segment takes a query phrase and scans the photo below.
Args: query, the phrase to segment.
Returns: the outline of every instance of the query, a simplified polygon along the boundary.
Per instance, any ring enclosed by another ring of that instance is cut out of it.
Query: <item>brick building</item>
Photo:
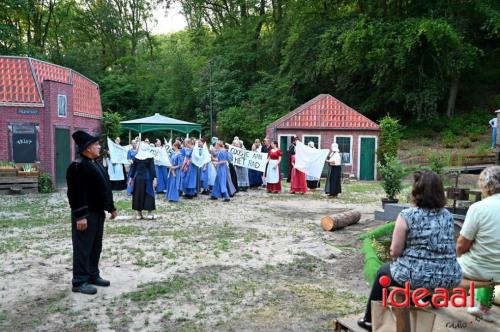
[[[267,137],[277,140],[284,155],[282,159],[282,168],[286,175],[286,163],[287,157],[286,152],[289,148],[292,136],[297,136],[305,145],[310,141],[314,142],[316,148],[329,149],[333,142],[338,143],[341,154],[344,173],[349,173],[362,180],[376,180],[376,153],[380,127],[374,122],[340,101],[328,94],[321,94],[267,126],[266,133]]]
[[[99,89],[97,84],[80,74],[70,69],[28,57],[22,57],[0,56],[0,143],[0,160],[11,161],[18,163],[30,163],[39,162],[42,171],[49,173],[53,176],[55,185],[60,187],[65,185],[65,173],[67,167],[76,154],[75,147],[70,136],[75,130],[83,130],[93,134],[99,134],[101,130],[102,113]]]

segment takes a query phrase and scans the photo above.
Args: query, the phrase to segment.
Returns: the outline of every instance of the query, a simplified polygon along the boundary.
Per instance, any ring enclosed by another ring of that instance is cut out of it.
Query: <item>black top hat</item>
[[[77,145],[78,146],[78,150],[80,153],[84,151],[89,145],[95,142],[99,141],[99,137],[93,136],[83,131],[79,130],[72,134],[73,139]]]

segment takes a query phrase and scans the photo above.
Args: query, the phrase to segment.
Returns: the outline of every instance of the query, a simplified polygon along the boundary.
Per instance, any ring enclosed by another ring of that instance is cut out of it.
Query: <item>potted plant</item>
[[[14,162],[6,161],[0,161],[0,169],[5,170],[9,170],[16,169],[16,166]]]
[[[29,163],[26,163],[22,165],[22,169],[18,170],[18,175],[21,176],[38,176],[38,170],[33,165]]]
[[[386,154],[384,157],[384,165],[380,162],[376,163],[382,180],[382,186],[385,192],[387,197],[382,199],[382,204],[385,209],[385,204],[392,203],[397,203],[398,199],[395,197],[402,191],[402,180],[406,173],[404,165],[394,156],[390,156]]]

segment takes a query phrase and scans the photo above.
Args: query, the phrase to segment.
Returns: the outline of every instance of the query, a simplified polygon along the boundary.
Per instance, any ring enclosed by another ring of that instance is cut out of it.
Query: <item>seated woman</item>
[[[438,287],[451,288],[459,284],[461,280],[461,270],[456,258],[454,234],[454,221],[450,212],[444,208],[446,201],[442,182],[438,175],[431,171],[415,172],[412,193],[412,201],[416,206],[403,210],[397,218],[392,238],[390,251],[393,262],[384,264],[379,270],[374,281],[364,317],[358,321],[358,325],[371,331],[371,301],[382,301],[382,286],[378,283],[381,276],[388,276],[391,281],[390,286],[403,287],[408,280],[412,288],[424,287],[428,289],[433,289]]]
[[[483,170],[480,174],[478,184],[485,199],[472,205],[467,212],[464,223],[459,236],[456,249],[459,263],[461,266],[464,278],[476,280],[500,282],[500,166],[492,166]],[[482,318],[487,321],[493,321],[490,310],[492,306],[494,287],[487,288],[479,288],[475,290],[475,298],[480,306],[468,308],[468,312],[473,315]]]

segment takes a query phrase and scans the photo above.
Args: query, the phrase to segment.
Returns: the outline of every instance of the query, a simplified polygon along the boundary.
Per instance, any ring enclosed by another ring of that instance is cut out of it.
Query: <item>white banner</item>
[[[260,152],[254,151],[245,150],[234,146],[227,143],[228,148],[228,152],[230,152],[233,156],[233,164],[239,166],[244,167],[262,172],[264,172],[266,167],[268,154]]]
[[[192,163],[198,167],[201,167],[211,161],[211,156],[206,144],[202,147],[197,146],[197,144],[194,145],[192,153],[191,158]]]
[[[130,149],[130,146],[128,146],[124,147],[115,143],[109,138],[107,138],[107,142],[110,156],[111,163],[116,164],[129,164],[127,157],[128,150]]]
[[[172,143],[172,139],[171,139],[167,142],[166,138],[164,138],[164,146],[168,154],[168,155],[172,155],[174,151],[173,152]]]
[[[301,142],[297,140],[296,144],[295,167],[299,170],[303,172],[307,175],[317,178],[320,178],[324,165],[326,159],[330,151],[326,149],[317,149],[309,147],[305,145]]]
[[[155,165],[164,166],[172,166],[166,150],[165,148],[161,147],[153,147],[143,142],[141,142],[139,146],[138,155],[141,151],[143,152],[151,155],[154,159]]]

